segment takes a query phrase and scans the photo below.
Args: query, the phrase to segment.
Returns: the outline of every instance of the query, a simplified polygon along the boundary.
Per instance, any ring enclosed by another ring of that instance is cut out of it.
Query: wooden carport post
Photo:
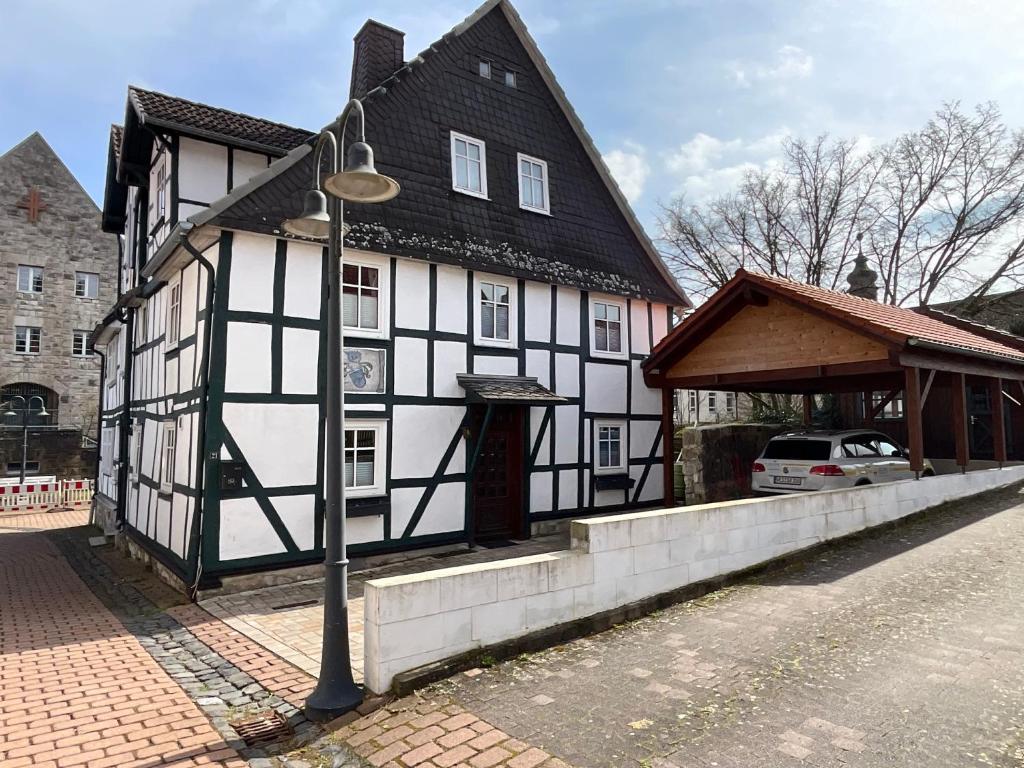
[[[662,387],[662,425],[663,447],[663,505],[667,508],[675,507],[674,466],[674,439],[673,406],[674,390],[669,387]]]
[[[803,394],[803,425],[807,427],[811,426],[813,419],[814,397],[810,394]]]
[[[904,369],[905,375],[905,402],[911,467],[918,479],[924,469],[922,410],[920,378],[920,369],[916,367],[908,367]]]
[[[956,462],[962,473],[966,473],[969,460],[969,450],[965,373],[951,373],[951,391],[953,427],[956,451]]]
[[[994,457],[1001,469],[1007,460],[1007,453],[1005,419],[1005,406],[1002,380],[996,376],[988,380],[992,409],[992,421],[993,427],[992,432],[994,444]]]

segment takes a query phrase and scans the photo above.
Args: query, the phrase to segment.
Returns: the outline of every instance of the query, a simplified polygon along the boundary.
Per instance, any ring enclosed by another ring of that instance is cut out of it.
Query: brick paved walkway
[[[446,696],[511,736],[534,744],[582,768],[641,766],[649,768],[769,768],[795,766],[1024,766],[1024,503],[1016,488],[940,510],[907,525],[840,545],[803,564],[675,607],[599,635],[439,684],[426,693]]]
[[[85,765],[92,768],[109,766],[202,765],[245,765],[218,735],[207,718],[74,573],[54,544],[41,533],[6,533],[0,536],[0,735],[0,762],[5,768]],[[23,522],[22,529],[57,528],[61,519],[54,514]],[[3,527],[12,527],[12,518],[4,518]]]
[[[86,525],[89,521],[89,511],[85,509],[78,509],[74,510],[60,510],[49,512],[43,512],[20,514],[8,514],[0,515],[0,534],[19,532],[44,531]]]

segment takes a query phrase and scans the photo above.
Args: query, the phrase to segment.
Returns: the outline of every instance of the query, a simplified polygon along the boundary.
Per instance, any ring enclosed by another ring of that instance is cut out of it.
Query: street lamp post
[[[28,436],[28,419],[31,414],[31,405],[37,399],[40,404],[38,415],[44,417],[50,416],[45,406],[45,400],[40,396],[36,395],[27,399],[20,395],[14,395],[5,405],[8,409],[4,414],[5,417],[12,417],[17,415],[13,407],[16,400],[21,402],[20,410],[22,414],[22,452],[19,484],[24,484],[26,475]]]
[[[398,182],[376,172],[371,148],[365,142],[363,109],[360,100],[354,99],[347,104],[339,117],[319,135],[314,150],[314,187],[305,194],[303,211],[299,218],[286,220],[282,226],[287,233],[303,237],[328,240],[327,362],[325,504],[325,601],[320,675],[315,689],[305,701],[305,712],[309,719],[321,722],[330,720],[353,709],[361,703],[363,695],[352,676],[348,633],[347,560],[345,538],[345,513],[343,423],[344,402],[342,361],[343,353],[341,271],[343,259],[343,201],[373,203],[390,200],[399,193]],[[344,171],[340,167],[346,128],[352,115],[357,117],[359,139],[349,147]],[[331,174],[323,183],[330,197],[320,190],[320,172],[323,149],[327,144],[332,148]]]

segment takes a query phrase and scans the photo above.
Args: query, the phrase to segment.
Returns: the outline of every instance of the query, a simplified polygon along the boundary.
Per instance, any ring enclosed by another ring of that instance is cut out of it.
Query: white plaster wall
[[[439,265],[437,271],[437,330],[441,332],[456,333],[466,333],[469,328],[467,317],[467,297],[468,273],[464,270],[454,267]]]
[[[365,681],[372,692],[386,692],[396,674],[451,656],[622,606],[715,576],[740,570],[761,562],[952,500],[1024,480],[1024,466],[858,488],[661,510],[572,521],[572,550],[372,580],[365,585],[364,622]]]
[[[227,194],[228,147],[222,145],[214,144],[185,137],[180,137],[178,161],[179,181],[179,197],[208,205]]]
[[[270,325],[256,323],[228,322],[227,337],[225,388],[226,392],[255,393],[269,393],[271,389],[271,340],[272,330]]]
[[[526,349],[526,375],[537,379],[540,385],[549,388],[551,387],[550,352],[546,350]]]
[[[467,343],[452,341],[434,341],[434,397],[464,397],[464,392],[457,382],[457,374],[467,372]]]
[[[515,376],[518,372],[518,362],[516,357],[487,355],[478,354],[474,356],[474,373],[481,374],[504,375]]]
[[[233,188],[246,183],[249,179],[265,170],[268,166],[268,157],[262,154],[234,149],[232,170],[233,182]]]
[[[284,315],[293,317],[320,318],[322,260],[322,247],[295,241],[288,241],[285,274]]]
[[[581,296],[580,292],[574,289],[559,286],[557,290],[557,316],[556,343],[575,346],[580,345],[580,304]]]
[[[316,483],[318,427],[318,409],[316,405],[225,403],[223,407],[223,422],[236,441],[253,471],[264,487],[292,485],[312,485]]]
[[[394,340],[394,394],[399,395],[408,395],[425,397],[427,393],[427,340],[418,338],[398,337]]]
[[[631,351],[632,353],[649,354],[650,346],[648,314],[648,302],[634,300],[630,304]]]
[[[525,333],[527,341],[549,342],[551,334],[551,285],[531,281],[527,281],[525,292]]]
[[[270,499],[271,503],[281,519],[295,543],[302,551],[308,551],[314,549],[315,517],[315,497],[311,495],[298,495],[294,496],[277,496]]]
[[[219,543],[221,560],[229,560],[271,554],[284,553],[286,549],[267,518],[259,507],[255,499],[249,498],[221,499],[220,508],[220,538]]]
[[[282,392],[286,394],[315,394],[317,390],[317,374],[319,347],[319,331],[291,328],[284,328],[282,334]]]
[[[396,293],[394,313],[396,327],[423,330],[429,328],[429,265],[425,262],[406,259],[397,259],[395,276],[396,284]],[[442,305],[438,305],[439,315]]]
[[[579,413],[579,407],[575,405],[560,405],[554,408],[554,417],[556,425],[555,456],[555,464],[577,463],[579,457],[578,445]],[[588,433],[585,430],[584,439]]]
[[[585,367],[586,385],[586,407],[588,411],[600,413],[610,413],[623,414],[627,413],[626,392],[626,384],[627,368],[622,365],[614,365],[599,363],[586,363]]]
[[[433,476],[456,430],[461,423],[465,409],[456,406],[408,405],[396,405],[393,410],[392,455],[392,477],[397,478],[428,478]],[[460,440],[453,459],[455,466],[464,466],[465,447],[464,441]]]
[[[580,393],[579,356],[570,354],[558,352],[555,355],[555,393],[565,397],[578,397]]]
[[[275,238],[236,232],[233,237],[229,292],[229,309],[239,311],[247,311],[269,313],[273,311],[273,294],[276,242]],[[319,308],[319,299],[315,304]]]

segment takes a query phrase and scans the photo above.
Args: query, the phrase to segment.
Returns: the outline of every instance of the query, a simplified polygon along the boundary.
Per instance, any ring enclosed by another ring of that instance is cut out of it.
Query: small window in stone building
[[[26,265],[19,265],[17,273],[17,291],[25,293],[42,293],[43,289],[43,268],[41,267]]]
[[[41,328],[37,327],[16,326],[15,331],[15,352],[22,354],[39,354],[41,345]]]
[[[75,272],[75,297],[94,299],[98,297],[98,274],[83,272]]]
[[[89,357],[93,355],[93,351],[88,344],[89,331],[83,330],[74,330],[73,335],[72,354],[77,357]]]
[[[487,60],[479,60],[479,75],[484,78],[491,79],[491,62]]]

